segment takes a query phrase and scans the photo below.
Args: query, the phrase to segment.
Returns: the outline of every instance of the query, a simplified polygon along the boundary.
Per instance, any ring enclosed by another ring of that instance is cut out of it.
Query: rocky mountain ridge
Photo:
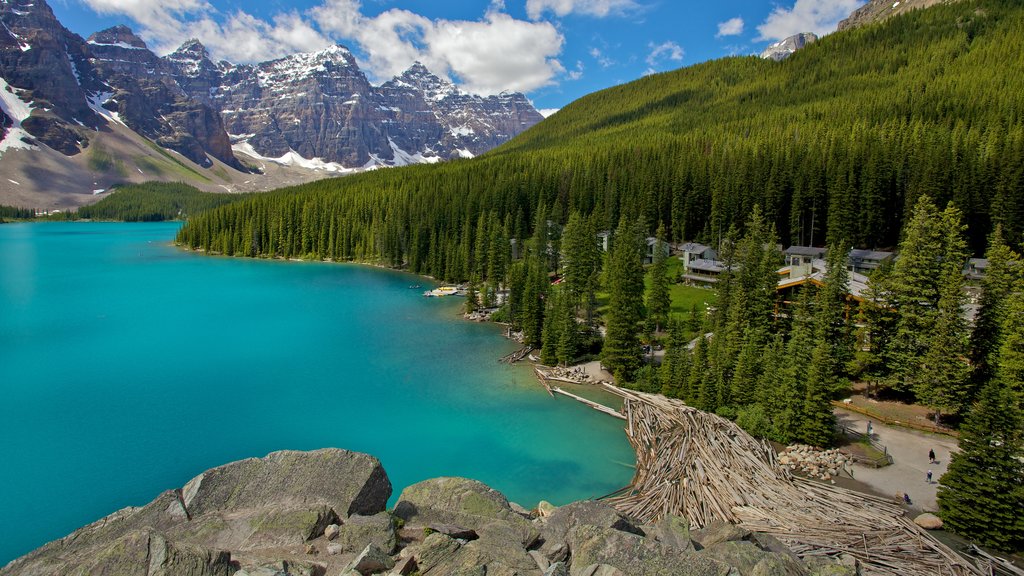
[[[770,59],[776,61],[780,61],[788,57],[805,46],[818,40],[818,36],[809,32],[795,34],[768,46],[759,56],[764,59]]]
[[[201,43],[191,40],[166,57],[159,57],[126,26],[116,26],[83,38],[64,27],[44,0],[3,0],[0,6],[0,162],[9,178],[0,182],[0,204],[23,198],[52,197],[54,188],[73,189],[79,196],[61,204],[77,204],[118,182],[152,179],[185,180],[208,189],[262,189],[261,178],[248,172],[268,170],[269,161],[303,173],[312,169],[332,173],[474,156],[490,150],[543,119],[522,94],[514,93],[485,97],[468,94],[418,64],[381,86],[372,86],[348,50],[340,46],[256,64],[214,63]]]
[[[293,152],[306,159],[317,158],[349,168],[429,162],[477,155],[497,146],[543,119],[521,93],[507,93],[486,97],[466,93],[447,80],[439,78],[417,62],[399,76],[375,88],[359,68],[352,53],[339,44],[315,53],[302,53],[253,65],[237,65],[224,61],[215,64],[199,40],[190,40],[163,60],[175,69],[175,79],[195,100],[204,102],[221,112],[236,148],[266,158],[280,158]]]
[[[855,575],[856,561],[802,560],[776,539],[720,522],[694,531],[683,517],[669,516],[652,525],[642,525],[598,501],[577,502],[556,508],[543,504],[534,512],[526,511],[483,483],[463,478],[438,478],[421,482],[404,489],[392,511],[385,508],[393,487],[377,458],[334,448],[307,452],[282,451],[221,466],[202,473],[178,489],[167,491],[142,508],[125,508],[0,567],[0,576],[83,573],[152,576],[366,576],[372,574],[520,575],[553,576],[682,576]]]
[[[837,30],[841,30],[857,27],[884,20],[890,17],[913,10],[925,8],[940,4],[944,4],[961,1],[959,0],[871,0],[852,13],[849,17],[839,22]]]

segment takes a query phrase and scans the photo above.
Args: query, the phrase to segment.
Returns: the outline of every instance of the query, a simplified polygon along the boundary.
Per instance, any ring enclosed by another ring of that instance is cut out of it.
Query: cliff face
[[[805,33],[800,33],[786,38],[767,47],[760,55],[761,58],[780,61],[788,57],[805,46],[818,40],[818,37],[812,33],[809,32]]]
[[[348,50],[340,46],[252,65],[213,63],[202,44],[193,39],[164,59],[175,71],[175,80],[194,100],[206,102],[220,112],[235,145],[264,157],[277,158],[294,151],[306,159],[317,158],[352,168],[379,165],[401,165],[478,155],[502,143],[543,119],[522,94],[511,93],[485,97],[465,93],[417,63],[404,73],[379,87],[371,85]]]
[[[143,508],[126,508],[32,552],[0,569],[0,576],[77,573],[152,576],[302,575],[436,574],[603,575],[608,576],[769,574],[792,575],[854,575],[857,568],[824,561],[807,565],[772,537],[753,534],[726,523],[691,532],[686,519],[670,516],[653,525],[641,525],[599,501],[578,502],[558,508],[542,507],[543,514],[527,512],[481,482],[459,478],[430,479],[404,489],[392,513],[384,510],[392,487],[380,463],[371,456],[333,448],[308,452],[275,452],[262,459],[247,459],[209,470],[179,489],[167,491]]]
[[[106,89],[94,98],[98,104],[113,112],[131,129],[164,147],[178,152],[202,167],[210,167],[212,163],[207,154],[237,169],[243,169],[235,157],[219,114],[205,103],[192,99],[177,83],[173,75],[173,68],[150,51],[144,42],[125,26],[117,26],[94,34],[88,39],[87,46],[90,64]]]
[[[857,27],[884,20],[890,17],[913,10],[941,4],[956,2],[961,0],[901,0],[897,1],[885,0],[870,0],[867,4],[856,10],[847,18],[838,23],[838,30]]]

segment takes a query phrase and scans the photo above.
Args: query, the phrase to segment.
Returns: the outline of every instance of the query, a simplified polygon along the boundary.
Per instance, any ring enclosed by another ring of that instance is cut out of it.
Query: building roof
[[[894,252],[868,250],[862,249],[852,249],[847,258],[852,261],[882,261],[892,257]]]
[[[827,267],[826,261],[819,259],[814,259],[809,268],[801,267],[797,270],[806,270],[810,272],[800,276],[792,276],[792,267],[781,267],[778,272],[782,275],[777,284],[777,289],[783,289],[804,284],[810,282],[820,286],[824,285]],[[868,289],[868,277],[862,274],[854,272],[848,272],[847,293],[856,300],[864,300]]]
[[[711,247],[705,245],[694,242],[688,242],[680,246],[680,250],[691,253],[703,253]]]
[[[823,248],[804,246],[791,246],[785,250],[785,254],[790,255],[794,255],[809,256],[819,258],[825,255],[828,249]]]
[[[695,259],[687,264],[687,269],[691,271],[695,271],[719,273],[725,270],[725,265],[721,262],[716,260],[702,259]]]

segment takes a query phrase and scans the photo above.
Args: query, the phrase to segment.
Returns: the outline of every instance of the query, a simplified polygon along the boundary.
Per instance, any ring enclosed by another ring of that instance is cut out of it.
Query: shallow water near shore
[[[145,504],[165,489],[177,487],[209,467],[282,449],[311,449],[332,446],[370,453],[380,458],[395,488],[391,504],[405,485],[436,476],[466,476],[481,480],[528,508],[542,498],[557,504],[610,493],[629,482],[635,457],[622,432],[623,423],[565,398],[550,399],[526,367],[508,367],[495,361],[517,347],[500,336],[498,327],[458,320],[462,299],[421,297],[429,283],[415,276],[355,265],[234,259],[191,254],[169,245],[179,224],[34,223],[0,225],[0,511],[0,564],[124,506]]]

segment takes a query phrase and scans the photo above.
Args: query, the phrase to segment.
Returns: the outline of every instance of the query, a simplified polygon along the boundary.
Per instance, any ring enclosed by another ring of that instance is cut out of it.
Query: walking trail
[[[951,455],[957,448],[957,440],[951,437],[888,425],[863,415],[836,407],[835,414],[838,422],[862,433],[866,431],[868,421],[872,422],[872,439],[879,444],[886,446],[894,464],[876,469],[870,466],[859,464],[854,465],[854,478],[881,494],[895,496],[904,492],[910,496],[912,504],[909,508],[914,511],[937,511],[936,497],[939,479],[946,471]],[[930,449],[935,451],[937,463],[929,463],[928,453]],[[927,470],[933,471],[932,482],[927,482]]]

